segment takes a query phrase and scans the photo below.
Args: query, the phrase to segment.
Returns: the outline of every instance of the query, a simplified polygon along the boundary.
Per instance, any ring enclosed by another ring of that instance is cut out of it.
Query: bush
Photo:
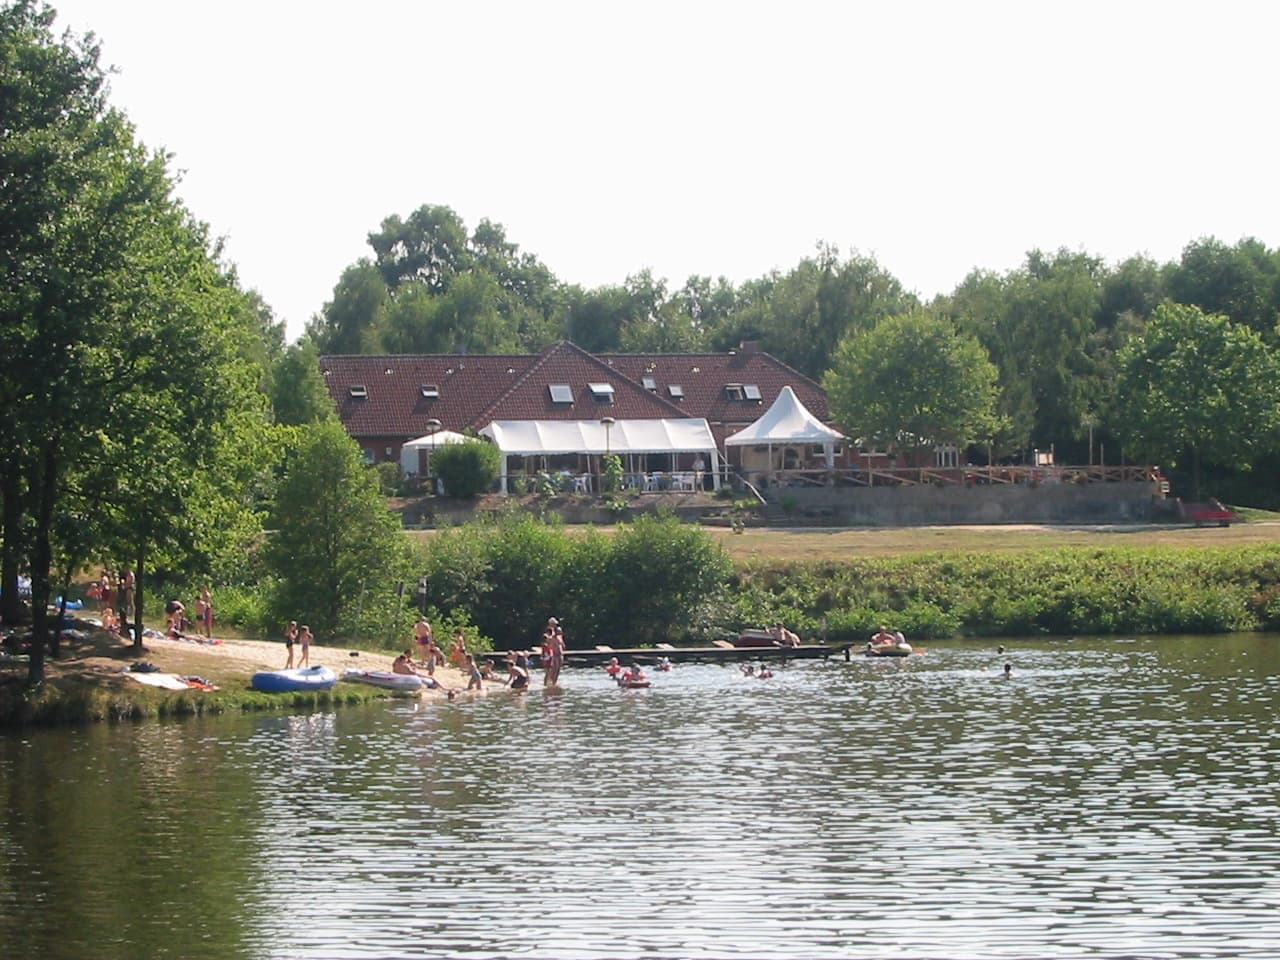
[[[402,473],[400,464],[392,461],[387,461],[376,464],[371,468],[377,475],[380,492],[386,497],[396,496],[400,491],[402,486]]]
[[[433,453],[433,470],[443,483],[446,494],[459,499],[470,499],[492,488],[499,474],[501,465],[501,453],[494,445],[478,439],[441,447]]]

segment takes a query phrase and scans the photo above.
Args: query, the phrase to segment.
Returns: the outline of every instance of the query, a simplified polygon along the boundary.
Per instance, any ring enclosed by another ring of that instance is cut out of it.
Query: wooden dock
[[[749,661],[763,661],[776,662],[792,660],[826,659],[838,655],[848,659],[850,644],[802,644],[798,646],[735,646],[726,642],[709,646],[684,646],[664,645],[656,647],[630,648],[615,648],[603,645],[590,649],[568,649],[565,653],[565,666],[570,667],[599,667],[616,657],[621,664],[639,663],[649,665],[664,657],[675,663],[687,662],[738,663]],[[494,651],[484,656],[496,664],[505,663],[508,651]],[[522,651],[533,666],[539,665],[539,649]]]

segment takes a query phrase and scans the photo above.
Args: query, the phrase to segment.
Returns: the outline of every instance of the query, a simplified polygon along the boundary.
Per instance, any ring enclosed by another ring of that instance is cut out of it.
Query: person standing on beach
[[[419,653],[420,662],[427,664],[429,658],[434,656],[431,652],[431,648],[434,647],[434,638],[432,626],[424,617],[420,617],[414,627],[414,637]],[[432,668],[435,664],[429,664]]]
[[[285,630],[284,635],[288,656],[284,669],[290,669],[294,667],[294,647],[299,635],[299,628],[296,620],[290,621]]]
[[[298,666],[301,668],[309,667],[309,652],[311,643],[314,638],[310,629],[309,625],[302,625],[299,629],[299,640],[301,645],[301,649]]]
[[[214,616],[211,588],[206,584],[201,591],[198,607],[198,618],[200,625],[200,629],[206,638],[212,639],[212,632]]]

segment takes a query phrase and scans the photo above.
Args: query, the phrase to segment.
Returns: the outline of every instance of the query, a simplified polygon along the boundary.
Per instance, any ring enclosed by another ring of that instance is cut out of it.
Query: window
[[[592,394],[594,399],[598,402],[612,404],[614,399],[614,389],[611,383],[588,383],[588,387]]]
[[[642,376],[642,384],[644,388],[650,391],[656,391],[656,381],[654,377],[650,376]]]
[[[682,385],[676,384],[670,384],[668,387],[669,394],[674,399],[680,399],[684,397],[684,393]]]
[[[548,388],[552,402],[557,403],[567,403],[571,404],[573,401],[573,393],[569,384],[549,384]]]
[[[725,394],[728,400],[743,400],[743,385],[738,383],[730,383],[724,385]]]
[[[810,455],[814,458],[825,458],[825,450],[823,445],[819,444],[812,446]],[[842,456],[842,445],[838,443],[834,443],[832,449],[833,458]]]
[[[430,399],[434,399],[440,397],[440,390],[438,385],[434,384],[423,384],[420,389],[422,397]]]
[[[367,387],[364,385],[352,385],[349,389],[350,396],[355,399],[367,399],[368,395]]]
[[[743,387],[743,394],[745,399],[753,401],[762,401],[762,395],[759,386],[755,384],[745,384]]]

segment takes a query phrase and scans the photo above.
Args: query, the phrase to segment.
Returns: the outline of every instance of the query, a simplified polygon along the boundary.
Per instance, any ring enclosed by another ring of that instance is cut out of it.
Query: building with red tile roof
[[[669,354],[591,354],[564,340],[533,355],[458,355],[322,356],[320,368],[340,419],[371,461],[398,461],[402,444],[435,431],[475,432],[496,421],[577,421],[705,418],[717,447],[724,451],[724,438],[756,421],[787,385],[817,419],[830,423],[826,394],[818,384],[751,344],[727,353]]]

